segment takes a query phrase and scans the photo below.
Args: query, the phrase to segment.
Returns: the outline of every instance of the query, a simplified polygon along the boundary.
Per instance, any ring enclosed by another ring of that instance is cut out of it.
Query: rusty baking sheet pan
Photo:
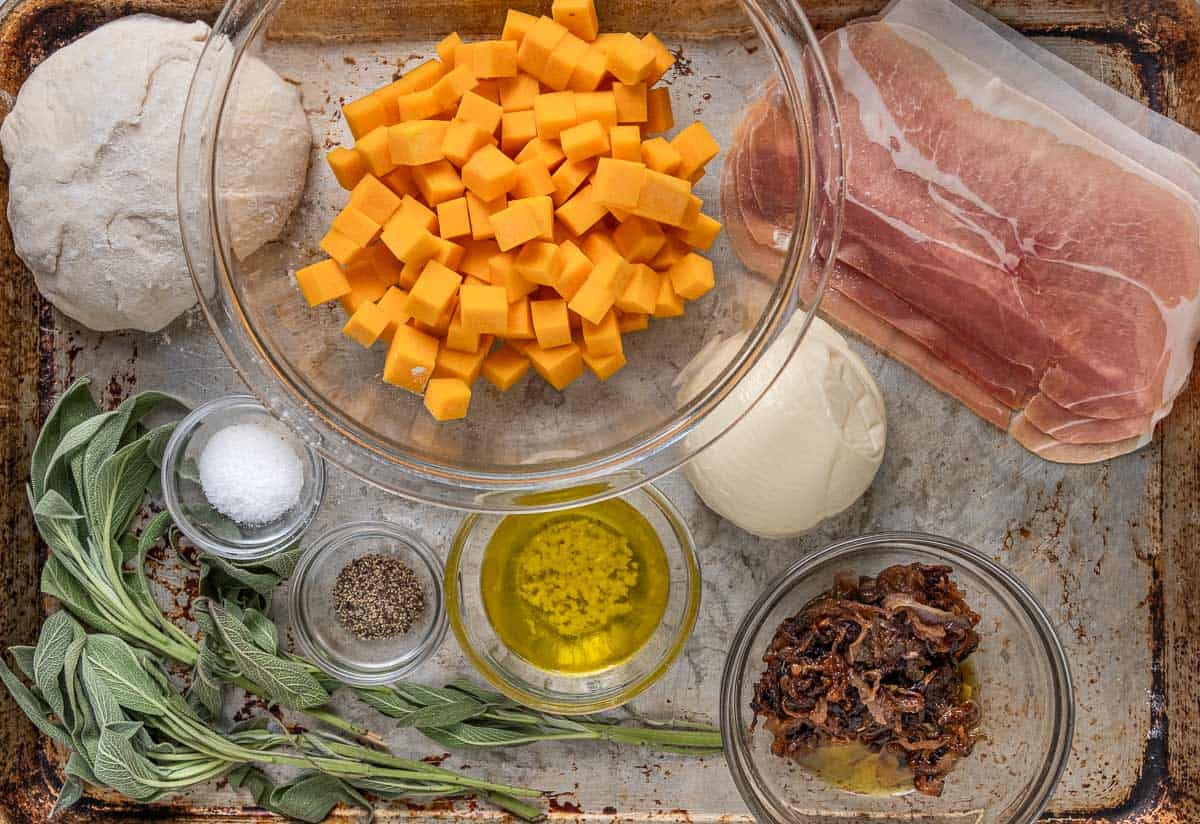
[[[1195,599],[1200,583],[1200,391],[1188,389],[1150,447],[1106,464],[1068,467],[1040,461],[871,347],[858,345],[885,393],[893,435],[882,470],[868,495],[853,508],[800,540],[756,540],[720,520],[698,502],[681,476],[668,477],[661,486],[685,514],[700,547],[705,579],[702,614],[683,658],[636,705],[645,713],[714,720],[721,667],[735,624],[770,579],[800,556],[834,539],[879,529],[915,529],[945,534],[983,548],[1022,577],[1047,607],[1068,650],[1077,691],[1078,724],[1070,762],[1047,818],[1077,821],[1200,822],[1200,609]],[[0,474],[0,645],[30,643],[49,604],[38,594],[37,573],[46,553],[35,537],[23,490],[33,438],[50,403],[73,377],[89,374],[109,405],[137,390],[155,387],[197,402],[243,388],[196,310],[158,334],[90,333],[39,300],[31,277],[15,255],[6,225],[0,239]],[[988,4],[990,11],[1085,70],[1193,128],[1200,127],[1200,7],[1191,0],[1052,0]],[[498,753],[454,753],[446,765],[550,790],[552,817],[606,820],[743,820],[749,817],[720,758],[691,760],[583,745],[533,747]],[[0,27],[0,104],[6,112],[28,71],[53,50],[115,16],[142,11],[211,22],[219,9],[213,1],[28,0],[8,3]],[[337,103],[424,56],[377,55],[374,46],[287,28],[286,20],[263,47],[280,71],[316,42],[329,69],[300,87],[314,136],[314,165],[328,143],[342,140]],[[5,696],[0,711],[0,822],[44,820],[60,780],[60,759]],[[333,468],[317,531],[351,518],[385,517],[413,528],[445,552],[458,516],[387,497]],[[264,815],[219,781],[147,809],[112,796],[89,796],[69,815],[72,820],[246,820]],[[681,40],[712,35],[729,41],[728,61],[766,59],[740,48],[737,31],[719,26],[739,17],[730,0],[680,2]],[[401,6],[426,24],[468,32],[501,5],[421,0]],[[824,32],[879,8],[877,2],[804,2],[813,23]],[[400,752],[441,757],[430,743],[344,701],[341,708],[365,718]],[[450,639],[418,676],[431,683],[470,670],[456,644]],[[493,813],[464,802],[427,809],[394,805],[383,817],[490,817]],[[675,87],[703,110],[703,83],[736,83],[714,65],[698,67]],[[165,560],[157,574],[163,599],[184,605],[192,585]],[[305,7],[331,11],[353,4],[305,0]],[[306,204],[294,219],[312,219]]]

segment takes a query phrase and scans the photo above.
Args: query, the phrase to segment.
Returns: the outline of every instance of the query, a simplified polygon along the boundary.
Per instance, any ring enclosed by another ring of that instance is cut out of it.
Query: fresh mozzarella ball
[[[798,312],[760,361],[722,403],[688,437],[706,440],[745,414],[729,431],[685,466],[685,474],[697,493],[711,509],[748,532],[765,537],[794,537],[853,504],[868,489],[882,461],[887,433],[883,397],[862,360],[850,349],[842,336],[817,317],[788,363],[804,317]],[[746,340],[741,334],[703,351],[682,371],[681,403],[699,393],[728,364]],[[754,403],[786,361],[777,381]]]

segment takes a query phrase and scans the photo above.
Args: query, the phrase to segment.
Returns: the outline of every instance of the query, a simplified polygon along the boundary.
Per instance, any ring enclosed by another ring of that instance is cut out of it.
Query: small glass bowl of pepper
[[[365,521],[344,524],[316,538],[301,557],[293,573],[289,601],[290,623],[296,645],[302,653],[334,678],[349,684],[367,686],[392,683],[417,667],[437,649],[446,634],[446,610],[442,583],[443,565],[434,550],[414,532],[384,521]]]

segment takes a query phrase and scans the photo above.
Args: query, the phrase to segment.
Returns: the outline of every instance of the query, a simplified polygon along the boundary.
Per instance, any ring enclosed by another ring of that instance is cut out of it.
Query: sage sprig
[[[500,694],[482,688],[459,678],[441,689],[401,681],[388,687],[355,687],[354,692],[364,702],[383,713],[417,729],[428,738],[447,748],[516,746],[548,741],[601,740],[622,744],[643,746],[656,751],[698,756],[721,753],[722,739],[719,729],[700,724],[650,722],[632,715],[627,718],[604,716],[569,717],[532,710]]]
[[[219,711],[221,685],[233,684],[287,708],[301,711],[338,729],[372,743],[382,741],[374,733],[343,718],[326,706],[337,683],[311,664],[277,651],[261,650],[249,656],[229,655],[229,645],[206,644],[204,650],[193,638],[165,617],[152,598],[145,572],[145,555],[164,535],[171,521],[165,512],[150,520],[138,536],[131,529],[149,491],[156,488],[161,456],[175,424],[146,427],[143,419],[164,406],[183,404],[163,393],[147,392],[129,398],[112,412],[101,412],[89,392],[89,379],[75,381],[53,408],[34,447],[28,493],[38,530],[52,552],[42,572],[41,587],[86,625],[194,669],[195,705],[215,716]],[[228,608],[246,607],[262,617],[271,590],[292,571],[295,555],[244,566],[205,556],[201,562],[201,586],[206,592],[224,599]],[[270,672],[298,676],[302,689],[288,689],[278,678],[256,679]]]
[[[57,808],[67,807],[82,795],[82,782],[107,787],[138,801],[151,801],[236,769],[236,783],[247,786],[264,806],[305,821],[319,821],[340,801],[370,807],[363,791],[379,797],[425,799],[478,793],[534,815],[541,810],[518,799],[538,797],[541,792],[465,776],[424,762],[398,758],[321,732],[291,733],[269,729],[270,718],[220,734],[198,715],[172,684],[157,658],[110,634],[88,634],[66,611],[48,617],[31,658],[26,652],[13,657],[33,686],[27,686],[0,660],[0,679],[20,706],[42,732],[71,750],[66,781]],[[305,770],[297,779],[276,788],[256,768],[269,765]]]

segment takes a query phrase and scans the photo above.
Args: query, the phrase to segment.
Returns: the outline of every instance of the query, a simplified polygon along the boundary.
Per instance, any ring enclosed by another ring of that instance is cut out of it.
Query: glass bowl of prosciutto
[[[191,88],[179,156],[180,213],[185,244],[203,310],[233,365],[268,410],[317,434],[324,457],[375,485],[417,500],[474,511],[532,511],[582,505],[636,488],[678,467],[724,431],[696,429],[758,363],[797,313],[811,321],[829,275],[842,212],[842,153],[828,67],[818,39],[798,5],[786,0],[698,0],[686,9],[666,1],[504,6],[458,0],[417,7],[377,0],[324,4],[231,0],[217,21]],[[278,238],[240,257],[239,222],[268,205],[224,187],[244,170],[239,131],[273,127],[244,113],[277,111],[240,102],[263,63],[293,84],[312,131],[313,151],[292,212],[271,211]],[[681,401],[675,388],[682,368],[709,347],[739,334],[746,342],[699,392]],[[770,254],[748,261],[734,249],[764,243]]]
[[[869,535],[835,543],[796,563],[752,606],[735,635],[722,679],[720,714],[727,762],[742,796],[760,821],[821,822],[854,814],[873,820],[1012,822],[1034,821],[1047,806],[1070,753],[1074,721],[1073,690],[1066,657],[1046,613],[1029,590],[1011,573],[975,549],[950,539],[924,534],[898,532]]]

